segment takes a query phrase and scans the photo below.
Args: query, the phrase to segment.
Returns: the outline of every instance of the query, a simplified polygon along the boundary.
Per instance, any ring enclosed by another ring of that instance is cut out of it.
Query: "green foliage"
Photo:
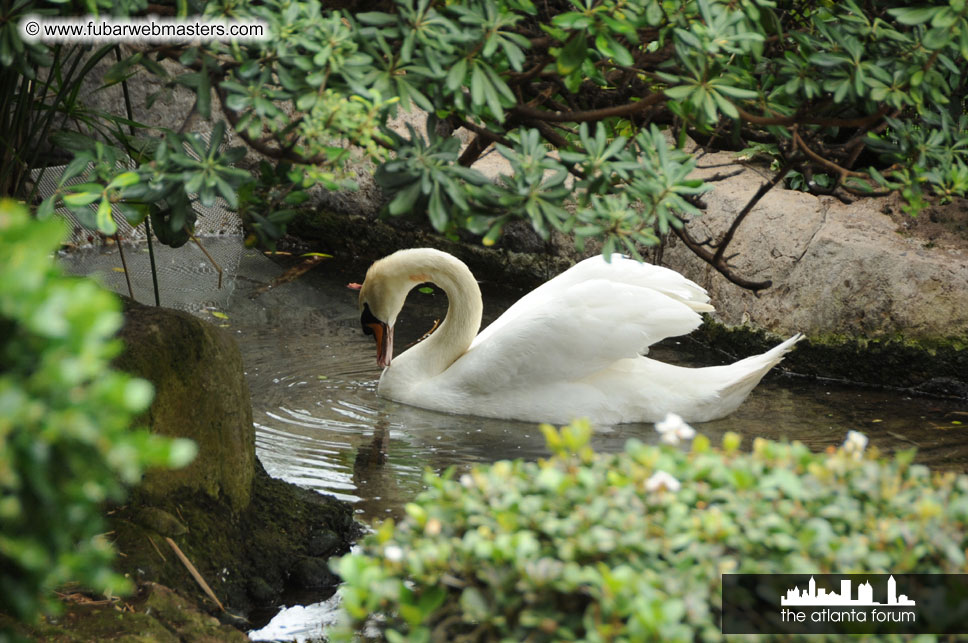
[[[391,641],[464,640],[560,641],[720,640],[721,573],[966,572],[968,476],[934,472],[912,463],[913,451],[900,452],[891,460],[863,450],[867,439],[853,432],[840,450],[816,454],[800,443],[779,443],[756,438],[749,453],[741,452],[739,435],[728,433],[719,449],[698,434],[688,450],[629,441],[623,454],[596,455],[588,445],[592,428],[578,421],[560,431],[542,427],[553,457],[535,463],[518,460],[477,467],[456,479],[453,472],[425,477],[428,489],[406,508],[408,516],[398,524],[387,521],[362,542],[362,552],[344,556],[333,567],[342,577],[342,623],[330,635],[346,639],[363,630]]]
[[[128,581],[110,571],[114,550],[106,538],[100,513],[102,502],[122,500],[125,486],[138,482],[147,466],[182,466],[194,457],[194,444],[186,440],[171,440],[128,428],[135,415],[146,409],[153,395],[150,383],[110,369],[110,361],[121,347],[112,337],[122,323],[118,299],[89,280],[65,277],[50,258],[65,233],[61,222],[31,220],[23,207],[7,199],[0,202],[0,611],[30,621],[41,611],[56,608],[48,594],[56,585],[73,580],[97,591],[116,594],[130,587]]]
[[[964,112],[968,83],[968,2],[954,0],[915,7],[903,2],[777,2],[773,0],[577,0],[537,3],[528,0],[392,0],[367,13],[326,9],[316,0],[269,0],[259,3],[212,0],[194,5],[207,16],[265,20],[272,37],[260,42],[218,42],[147,49],[119,61],[107,74],[107,83],[122,82],[139,68],[158,77],[161,97],[177,84],[196,91],[198,114],[215,120],[213,95],[218,97],[224,118],[247,144],[286,169],[255,174],[230,168],[240,154],[175,131],[148,145],[124,129],[143,124],[71,113],[67,115],[135,159],[136,168],[116,167],[109,174],[84,168],[102,158],[92,142],[77,153],[75,171],[92,173],[81,192],[62,191],[54,198],[83,215],[84,224],[110,233],[107,205],[122,204],[133,222],[152,212],[167,243],[181,244],[193,228],[192,201],[221,197],[242,212],[265,241],[283,233],[295,203],[287,202],[289,182],[301,190],[350,186],[345,166],[354,156],[378,163],[378,181],[388,194],[388,214],[426,214],[435,229],[451,234],[466,228],[494,243],[510,219],[527,219],[543,236],[560,229],[628,251],[651,244],[697,210],[698,197],[707,187],[686,177],[694,161],[681,150],[690,135],[706,147],[768,151],[793,187],[818,192],[901,193],[912,215],[931,201],[965,194],[968,184],[968,136]],[[391,117],[414,104],[432,115],[431,131],[402,136],[385,130]],[[514,172],[490,185],[468,167],[491,147],[508,159]],[[451,127],[466,126],[477,138],[464,150],[435,128],[438,119]],[[110,187],[114,173],[136,173],[135,185]],[[7,72],[20,68],[3,51],[0,33],[0,60]],[[158,62],[176,56],[181,68],[172,72]],[[111,9],[123,13],[141,6],[132,0]],[[13,95],[28,96],[9,83]]]

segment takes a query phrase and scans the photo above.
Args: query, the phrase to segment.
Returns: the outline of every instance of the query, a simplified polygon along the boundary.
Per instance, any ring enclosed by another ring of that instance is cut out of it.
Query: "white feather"
[[[456,258],[436,250],[418,249],[399,252],[374,264],[367,275],[359,300],[383,319],[395,319],[407,290],[420,281],[433,281],[446,291],[451,305],[442,326],[426,340],[392,360],[383,373],[378,389],[381,395],[417,406],[450,412],[509,419],[563,423],[582,416],[598,423],[655,422],[672,412],[691,422],[712,420],[733,412],[771,367],[802,337],[798,334],[769,351],[725,366],[690,368],[674,366],[641,356],[650,345],[665,338],[687,334],[702,324],[700,313],[714,310],[704,289],[672,270],[613,255],[609,263],[601,257],[587,259],[526,295],[475,338],[480,322],[481,294],[468,268]]]

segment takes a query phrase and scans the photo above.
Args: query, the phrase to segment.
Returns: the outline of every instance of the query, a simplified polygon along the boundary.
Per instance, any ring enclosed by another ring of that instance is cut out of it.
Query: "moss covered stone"
[[[306,572],[320,567],[332,555],[345,552],[358,532],[350,506],[334,499],[269,477],[256,458],[250,401],[239,349],[229,334],[186,313],[127,302],[122,338],[126,346],[117,366],[147,379],[156,386],[155,400],[143,421],[155,432],[190,438],[198,443],[198,458],[181,471],[149,473],[124,506],[114,507],[109,516],[119,554],[118,568],[140,583],[157,581],[213,610],[217,609],[182,563],[167,539],[174,543],[194,565],[226,609],[240,614],[273,603],[285,589],[335,585],[336,578]]]
[[[50,618],[32,627],[18,626],[19,634],[28,638],[56,643],[87,643],[91,641],[113,641],[127,643],[177,643],[181,641],[203,642],[244,642],[249,639],[240,631],[199,610],[195,605],[168,588],[154,583],[146,583],[139,586],[136,595],[114,603],[103,601],[67,602],[63,614],[55,618]]]
[[[910,389],[914,392],[936,396],[968,398],[968,342],[956,338],[915,341],[899,337],[884,339],[863,339],[837,335],[810,338],[797,344],[797,348],[785,357],[783,368],[799,374],[873,385]],[[708,319],[694,334],[695,338],[733,355],[744,355],[764,351],[776,344],[776,335],[748,326],[728,327]]]
[[[232,338],[222,330],[187,313],[158,307],[144,306],[128,300],[126,304],[125,323],[120,335],[127,348],[116,362],[116,368],[149,380],[155,387],[155,397],[143,423],[149,425],[152,431],[163,435],[190,438],[198,444],[198,455],[192,463],[180,470],[148,472],[139,490],[145,498],[162,499],[172,492],[183,489],[203,492],[215,499],[223,498],[236,511],[248,505],[254,471],[255,455],[251,405],[243,371],[241,353]]]

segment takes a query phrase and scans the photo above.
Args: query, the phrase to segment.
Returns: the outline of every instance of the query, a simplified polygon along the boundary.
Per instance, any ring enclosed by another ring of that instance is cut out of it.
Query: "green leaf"
[[[561,50],[556,62],[557,70],[561,76],[568,76],[581,67],[587,55],[587,41],[584,33],[574,33]]]
[[[451,91],[456,91],[463,86],[467,68],[467,62],[466,58],[461,58],[450,69],[445,80],[445,87]]]
[[[89,205],[102,197],[102,192],[98,191],[99,192],[83,192],[64,195],[63,200],[66,205],[71,208],[75,208]]]
[[[381,12],[363,12],[355,15],[355,18],[364,24],[376,26],[383,26],[396,25],[400,22],[400,18],[398,16]]]
[[[441,190],[439,185],[435,185],[432,189],[428,206],[428,213],[430,221],[434,228],[439,232],[445,231],[449,223],[449,218],[448,213],[441,195]]]
[[[64,130],[59,130],[51,135],[51,140],[56,146],[64,149],[70,152],[76,153],[93,149],[95,146],[95,142],[92,138],[74,131]]]
[[[715,84],[715,89],[720,93],[738,99],[754,99],[759,96],[758,92],[742,88],[719,84]]]
[[[482,70],[480,65],[474,64],[471,76],[470,90],[472,102],[475,106],[482,105],[485,100],[485,88],[488,83],[487,79]]]
[[[140,204],[124,202],[120,202],[115,205],[127,222],[133,227],[141,224],[148,215],[149,209],[146,204]]]
[[[143,55],[141,52],[137,52],[133,55],[124,57],[109,68],[104,74],[102,78],[103,87],[111,86],[120,82],[134,75],[135,72],[130,69],[140,62]]]
[[[84,172],[91,166],[92,156],[85,151],[76,155],[74,159],[69,163],[63,172],[58,182],[58,187],[62,187],[66,182]]]
[[[943,7],[929,7],[908,7],[888,9],[888,13],[895,17],[901,24],[912,26],[925,23],[932,19],[936,14],[943,10]]]
[[[398,215],[412,211],[420,195],[421,191],[420,181],[415,181],[399,192],[390,202],[388,209],[391,215]]]
[[[690,96],[696,89],[696,85],[681,85],[674,87],[666,88],[664,92],[666,96],[674,100],[683,100]]]
[[[137,172],[129,171],[130,172],[125,172],[114,177],[107,185],[106,189],[124,188],[135,184],[139,182],[139,176]]]
[[[487,618],[490,611],[487,600],[481,592],[475,587],[471,586],[464,589],[461,594],[459,601],[460,606],[463,612],[471,619],[475,621],[483,621]]]
[[[734,119],[738,119],[740,117],[736,107],[731,102],[716,91],[712,91],[711,93],[720,111],[727,116]]]
[[[37,218],[41,220],[49,219],[54,213],[55,209],[56,193],[43,201],[38,208],[36,214]]]
[[[106,235],[113,235],[117,230],[117,226],[113,218],[111,203],[107,198],[103,198],[99,204],[96,215],[98,231]]]

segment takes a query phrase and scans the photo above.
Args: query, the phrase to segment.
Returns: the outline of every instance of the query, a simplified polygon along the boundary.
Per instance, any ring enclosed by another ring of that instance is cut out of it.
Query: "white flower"
[[[677,445],[683,440],[687,440],[693,438],[696,434],[695,430],[678,415],[674,413],[668,413],[663,420],[655,424],[655,428],[661,435],[661,440],[665,443],[673,445]]]
[[[384,548],[384,555],[387,560],[394,562],[400,562],[403,558],[403,552],[402,548],[396,545],[389,545]]]
[[[678,491],[681,487],[681,483],[671,475],[661,470],[655,472],[645,483],[645,490],[652,493],[664,490],[668,490],[672,492]]]
[[[861,457],[869,441],[867,437],[863,433],[853,430],[849,430],[843,445],[844,451],[858,459]]]

